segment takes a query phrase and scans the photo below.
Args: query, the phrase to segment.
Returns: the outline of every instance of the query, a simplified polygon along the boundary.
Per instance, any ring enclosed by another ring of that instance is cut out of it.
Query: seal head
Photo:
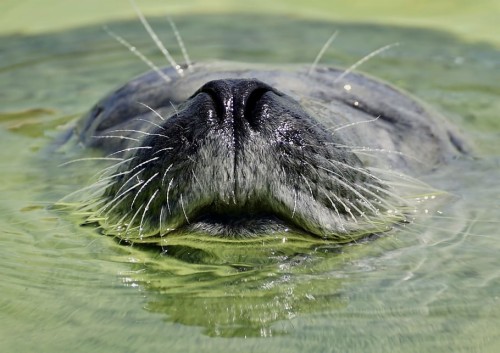
[[[377,173],[374,168],[389,165],[410,170],[414,164],[403,152],[415,148],[410,143],[420,134],[418,141],[428,145],[420,151],[434,160],[442,158],[448,150],[455,150],[447,129],[438,128],[428,135],[421,134],[440,124],[417,103],[384,84],[356,75],[350,78],[351,85],[360,87],[356,96],[331,84],[325,77],[339,75],[332,69],[325,75],[306,75],[302,72],[251,70],[208,70],[204,69],[167,85],[150,73],[135,79],[97,104],[76,130],[84,143],[101,148],[123,158],[114,174],[105,178],[108,184],[98,203],[102,205],[96,213],[100,223],[112,233],[131,242],[155,239],[177,234],[195,233],[212,236],[233,237],[252,237],[291,231],[340,242],[346,242],[390,229],[392,224],[403,219],[408,200],[392,188],[393,173]],[[401,152],[363,159],[359,152],[363,147],[369,152],[385,150]],[[395,108],[389,104],[391,100],[399,100],[399,106]],[[377,99],[380,94],[386,97],[382,103]]]

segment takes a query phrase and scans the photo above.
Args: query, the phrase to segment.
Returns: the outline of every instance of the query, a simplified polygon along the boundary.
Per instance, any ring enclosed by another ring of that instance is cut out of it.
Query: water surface
[[[338,23],[249,15],[193,15],[174,18],[195,61],[219,58],[250,62],[293,63],[311,62],[334,29],[341,33],[322,62],[345,67],[383,45],[398,42],[402,44],[363,65],[362,70],[407,90],[425,100],[464,129],[475,149],[475,158],[462,159],[425,177],[425,181],[447,193],[431,211],[429,216],[375,241],[341,247],[330,245],[297,247],[292,254],[276,246],[205,247],[204,251],[163,257],[158,250],[126,247],[101,234],[92,226],[79,226],[81,218],[50,208],[55,200],[83,186],[102,166],[93,163],[57,167],[62,161],[82,156],[84,152],[74,147],[54,151],[49,148],[55,139],[102,95],[148,68],[103,32],[99,26],[89,26],[36,35],[6,35],[1,38],[0,107],[0,191],[0,268],[0,349],[6,352],[50,352],[67,351],[146,352],[163,350],[184,352],[257,351],[421,352],[426,351],[475,352],[496,352],[500,346],[499,194],[500,108],[500,52],[493,44],[466,42],[445,32],[359,23]],[[163,61],[136,20],[111,22],[107,25],[139,47],[158,64]],[[164,19],[157,18],[151,20],[168,44],[175,41]]]

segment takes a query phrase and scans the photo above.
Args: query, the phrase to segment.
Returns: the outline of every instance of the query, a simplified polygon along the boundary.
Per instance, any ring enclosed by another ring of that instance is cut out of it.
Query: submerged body
[[[324,67],[309,71],[307,67],[273,68],[224,62],[189,65],[182,78],[173,68],[147,73],[133,80],[101,100],[76,126],[75,134],[84,145],[101,149],[119,160],[112,174],[104,177],[95,185],[104,187],[103,194],[87,203],[94,211],[94,216],[109,233],[131,242],[150,242],[169,236],[190,233],[228,237],[260,236],[293,232],[341,242],[346,242],[390,229],[395,222],[404,221],[405,213],[412,204],[412,191],[405,190],[416,183],[409,176],[417,176],[464,152],[464,143],[453,126],[412,98],[386,84],[361,75]]]

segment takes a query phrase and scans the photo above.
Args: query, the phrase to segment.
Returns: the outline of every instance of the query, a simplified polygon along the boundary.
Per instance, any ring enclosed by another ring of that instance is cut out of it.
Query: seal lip
[[[262,212],[258,213],[242,213],[237,215],[233,214],[215,213],[204,213],[200,214],[189,223],[185,223],[167,235],[173,235],[186,232],[218,237],[238,239],[254,237],[266,237],[271,234],[293,232],[298,235],[311,236],[316,237],[316,235],[310,233],[303,229],[299,224],[285,220],[277,215],[271,213]]]

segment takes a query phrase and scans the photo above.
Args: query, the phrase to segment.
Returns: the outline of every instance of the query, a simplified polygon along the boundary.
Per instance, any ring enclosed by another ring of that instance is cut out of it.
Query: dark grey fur
[[[207,64],[196,64],[181,78],[174,69],[162,70],[171,81],[167,82],[155,72],[144,74],[102,99],[77,125],[75,132],[82,143],[125,158],[114,174],[107,179],[108,185],[95,207],[97,217],[109,232],[133,241],[193,232],[217,236],[252,236],[291,231],[344,242],[389,229],[393,223],[404,218],[404,210],[411,202],[393,184],[409,183],[409,179],[401,176],[423,173],[465,151],[463,140],[450,124],[415,100],[388,85],[359,74],[342,75],[343,71],[331,68],[318,68],[311,73],[305,67],[269,68],[225,62]]]

